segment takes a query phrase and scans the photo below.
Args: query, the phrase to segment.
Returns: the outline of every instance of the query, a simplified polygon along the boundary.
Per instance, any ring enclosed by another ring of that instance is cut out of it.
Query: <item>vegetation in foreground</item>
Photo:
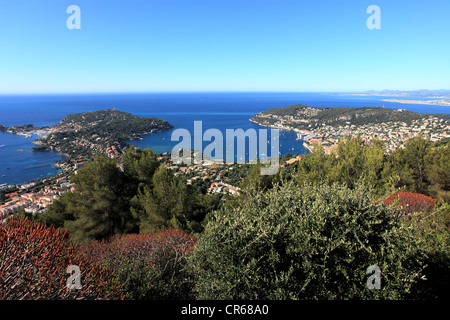
[[[365,143],[357,137],[342,139],[336,155],[325,155],[318,146],[312,155],[304,155],[298,165],[285,166],[274,176],[259,176],[258,165],[251,167],[246,178],[241,183],[241,196],[216,198],[184,183],[159,164],[152,150],[128,150],[121,169],[116,161],[99,157],[79,170],[73,178],[77,192],[66,194],[42,216],[33,217],[33,221],[15,217],[0,228],[0,280],[0,296],[5,299],[65,299],[94,288],[109,288],[103,292],[88,295],[84,298],[174,299],[444,299],[448,296],[450,256],[449,243],[450,212],[449,197],[449,142],[431,143],[419,136],[408,141],[405,149],[400,149],[389,155],[384,155],[382,143]],[[66,265],[79,263],[83,272],[83,262],[79,256],[104,270],[105,285],[100,286],[86,273],[82,273],[83,290],[62,294]],[[366,269],[371,265],[378,265],[381,271],[381,290],[368,289]],[[43,250],[41,232],[62,234],[66,242],[61,240],[54,250]],[[27,264],[30,273],[45,269],[38,281],[16,267]],[[69,258],[49,259],[59,252],[66,252],[61,248],[72,248]],[[24,241],[11,242],[11,233]],[[35,290],[28,294],[24,288]],[[57,292],[46,296],[44,292]]]

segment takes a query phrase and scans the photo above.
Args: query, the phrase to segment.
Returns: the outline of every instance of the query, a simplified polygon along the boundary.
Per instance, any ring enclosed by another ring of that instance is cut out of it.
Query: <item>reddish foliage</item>
[[[0,299],[10,299],[14,300],[33,299],[122,299],[123,295],[113,277],[113,272],[107,268],[100,266],[91,258],[80,252],[69,236],[53,226],[48,227],[44,224],[32,222],[26,218],[10,218],[0,229]],[[80,268],[82,289],[75,289],[71,290],[67,288],[67,281],[70,276],[66,271],[68,265],[75,265]]]
[[[384,205],[390,205],[396,203],[401,207],[403,212],[407,214],[418,212],[427,212],[431,211],[434,207],[436,205],[437,201],[429,197],[422,194],[407,192],[397,192],[384,199]]]
[[[118,255],[123,258],[128,258],[137,259],[147,257],[152,257],[154,263],[158,262],[156,260],[166,261],[171,257],[175,256],[177,260],[181,260],[187,256],[194,248],[196,241],[196,237],[185,232],[175,229],[168,229],[151,234],[134,234],[120,235],[108,240],[93,243],[85,247],[87,253],[98,261],[103,261]]]
[[[123,289],[127,294],[127,298],[134,299],[157,299],[172,300],[189,299],[193,298],[192,283],[188,273],[185,269],[186,259],[193,250],[196,242],[196,237],[175,229],[170,229],[151,234],[133,234],[117,236],[108,241],[96,242],[86,247],[87,253],[97,261],[110,267],[115,270],[117,278],[123,285]]]

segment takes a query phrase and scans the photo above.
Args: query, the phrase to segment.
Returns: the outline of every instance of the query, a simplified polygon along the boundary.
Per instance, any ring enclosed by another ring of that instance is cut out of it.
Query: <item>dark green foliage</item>
[[[323,183],[330,184],[344,184],[351,188],[361,181],[374,190],[375,196],[386,196],[393,193],[399,189],[423,194],[446,201],[450,199],[450,181],[448,172],[450,172],[450,142],[440,143],[432,143],[420,135],[407,141],[404,149],[396,149],[391,155],[385,155],[383,144],[378,139],[367,142],[363,141],[359,136],[342,138],[339,142],[336,154],[326,155],[321,145],[315,144],[313,153],[304,155],[298,165],[297,184],[310,183],[314,185]]]
[[[133,218],[129,210],[129,200],[134,191],[130,189],[129,181],[126,175],[119,169],[115,160],[102,157],[96,157],[93,161],[78,170],[78,173],[72,176],[71,180],[75,183],[77,192],[65,194],[51,206],[45,216],[45,220],[50,223],[64,227],[78,241],[84,241],[105,239],[115,234],[131,232],[137,230],[137,223]]]
[[[248,176],[243,179],[240,184],[240,187],[245,190],[255,189],[264,191],[272,188],[274,184],[280,182],[280,170],[274,175],[261,175],[261,168],[264,166],[259,162],[256,164],[251,166],[249,170]]]
[[[323,147],[315,143],[313,154],[304,155],[299,164],[297,180],[298,184],[309,183],[315,185],[324,183],[331,184],[335,183],[344,184],[352,189],[359,181],[363,180],[367,186],[375,189],[375,191],[383,192],[385,182],[382,175],[385,162],[384,152],[384,148],[381,142],[376,140],[369,142],[365,142],[358,136],[353,137],[345,137],[339,142],[336,154],[325,155]]]
[[[85,128],[84,134],[95,134],[99,136],[108,137],[114,140],[119,140],[123,139],[147,132],[151,132],[152,129],[160,130],[173,128],[167,121],[155,118],[146,118],[137,116],[124,112],[113,109],[105,110],[67,115],[60,123],[64,125],[79,125]]]
[[[161,165],[152,178],[152,187],[145,185],[139,189],[137,195],[131,200],[131,212],[139,221],[140,232],[150,232],[170,227],[177,228],[194,232],[201,232],[203,229],[202,222],[209,212],[216,209],[220,198],[210,195],[204,195],[201,193],[197,193],[195,187],[186,185],[185,181],[174,176],[172,172],[165,167],[165,165]]]
[[[433,212],[426,215],[421,215],[410,221],[415,227],[415,232],[416,236],[420,241],[420,255],[424,257],[424,261],[426,266],[423,272],[426,280],[418,282],[413,288],[414,298],[419,299],[437,299],[448,300],[450,296],[448,289],[450,286],[450,205],[447,203],[435,208]]]
[[[425,194],[446,201],[450,200],[450,180],[449,176],[450,164],[450,141],[437,143],[433,143],[423,138],[420,134],[419,136],[409,139],[406,143],[404,149],[396,149],[388,159],[385,170],[395,177],[395,187],[402,187],[409,191]]]
[[[424,158],[425,172],[427,179],[430,184],[428,191],[431,196],[442,199],[447,202],[450,202],[450,143],[448,140],[447,143],[435,147],[431,147],[429,151]]]
[[[242,180],[246,178],[249,174],[249,171],[252,165],[242,164],[238,164],[240,165],[234,165],[226,172],[222,175],[222,179],[228,183],[232,185],[239,186]]]
[[[431,143],[424,139],[422,135],[420,135],[407,141],[404,149],[399,148],[395,150],[390,158],[390,163],[394,172],[396,172],[399,176],[399,184],[403,186],[407,186],[410,191],[425,194],[427,191],[427,180],[425,171],[426,167],[425,160],[425,156],[429,149]]]
[[[149,232],[159,230],[163,228],[171,227],[180,228],[182,224],[183,218],[186,212],[186,205],[188,201],[187,194],[187,187],[185,183],[174,176],[172,172],[163,165],[155,172],[152,180],[153,188],[145,186],[140,190],[133,200],[132,214],[139,220],[140,232]]]
[[[326,155],[322,146],[316,143],[314,146],[313,153],[302,157],[302,161],[298,163],[297,180],[299,184],[310,183],[314,185],[326,183],[330,184],[335,180],[331,175],[331,170],[335,165],[336,161],[336,157],[333,155]]]
[[[200,299],[370,299],[380,298],[394,299],[407,297],[411,286],[418,277],[421,268],[415,260],[416,246],[411,234],[411,228],[403,224],[393,209],[372,203],[369,192],[359,185],[354,191],[344,187],[314,186],[303,185],[297,188],[291,183],[279,188],[273,188],[265,192],[256,192],[250,197],[245,197],[245,203],[240,208],[226,208],[218,211],[207,226],[197,245],[193,255],[189,259],[191,271],[197,277],[196,290]],[[366,287],[366,269],[371,265],[379,265],[382,275],[381,290],[371,290]]]
[[[137,184],[141,184],[145,185],[152,186],[152,181],[153,175],[158,168],[160,164],[157,158],[157,154],[149,148],[142,150],[139,148],[135,148],[131,147],[125,152],[123,159],[123,169],[125,174],[133,181]]]

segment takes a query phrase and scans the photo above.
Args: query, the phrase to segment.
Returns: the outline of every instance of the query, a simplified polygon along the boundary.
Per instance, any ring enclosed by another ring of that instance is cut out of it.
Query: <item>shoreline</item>
[[[248,120],[263,127],[270,128],[278,129],[287,131],[291,131],[299,133],[302,135],[302,139],[296,139],[303,141],[302,144],[303,147],[311,154],[313,153],[311,149],[308,147],[308,143],[307,143],[312,137],[308,139],[304,140],[303,136],[309,136],[314,135],[315,137],[315,134],[311,132],[307,132],[294,128],[288,128],[282,127],[282,128],[274,126],[270,126],[264,125],[254,120],[250,119]]]
[[[429,105],[448,106],[450,106],[450,100],[410,100],[392,99],[382,99],[381,101],[391,102],[405,104],[410,104]]]

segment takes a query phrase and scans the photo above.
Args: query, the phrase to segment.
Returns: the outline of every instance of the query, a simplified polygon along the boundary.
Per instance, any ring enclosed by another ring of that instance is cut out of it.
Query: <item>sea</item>
[[[0,95],[0,124],[6,126],[32,124],[37,127],[54,125],[67,115],[75,113],[94,111],[113,108],[140,116],[161,118],[168,121],[175,128],[168,131],[145,135],[142,140],[135,140],[130,143],[141,148],[150,148],[158,153],[169,152],[179,141],[171,141],[172,132],[177,129],[187,129],[194,138],[194,121],[202,121],[203,132],[210,128],[219,129],[225,138],[225,129],[262,129],[264,128],[248,120],[255,114],[268,109],[300,104],[316,107],[353,107],[378,106],[397,109],[401,108],[411,111],[423,113],[450,113],[450,107],[446,106],[411,104],[404,104],[382,101],[382,99],[399,99],[399,97],[362,96],[347,94],[325,93],[259,92],[196,92],[194,93],[140,93],[118,94],[75,94],[31,95]],[[33,140],[40,138],[35,135],[27,137],[5,133],[0,133],[0,188],[5,185],[20,184],[58,174],[59,170],[55,165],[55,161],[64,159],[56,152],[32,152]],[[280,131],[279,155],[292,154],[303,154],[308,152],[303,146],[303,141],[297,139],[297,133],[290,131]],[[407,97],[407,101],[415,98]],[[204,147],[210,142],[204,142]]]

